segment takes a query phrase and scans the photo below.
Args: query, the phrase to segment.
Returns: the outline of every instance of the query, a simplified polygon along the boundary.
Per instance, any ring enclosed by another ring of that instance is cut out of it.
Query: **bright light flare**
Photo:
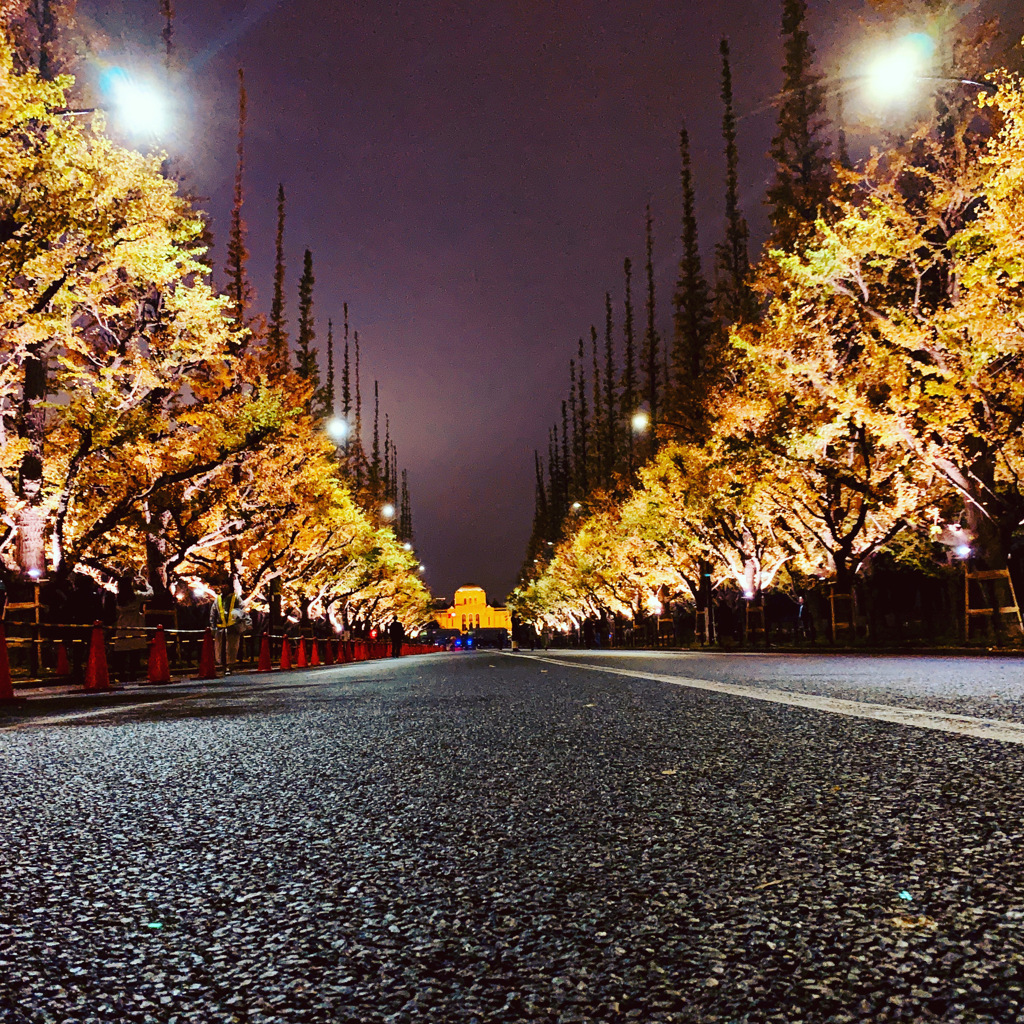
[[[387,503],[381,507],[381,513],[382,517],[389,520],[394,517],[396,511],[394,505],[390,503]]]
[[[330,419],[326,426],[326,430],[329,437],[337,444],[343,444],[348,438],[350,431],[350,424],[343,418],[335,416]]]
[[[972,548],[966,544],[960,544],[955,549],[955,556],[961,559],[966,559],[970,557],[972,553]]]
[[[908,101],[919,89],[921,79],[927,76],[935,47],[934,40],[925,33],[918,32],[904,36],[884,52],[879,53],[868,65],[863,76],[866,94],[871,101],[881,106]]]
[[[131,134],[138,136],[156,137],[166,132],[170,122],[170,116],[167,97],[165,93],[150,82],[137,78],[121,68],[111,68],[102,77],[101,86],[108,98],[118,123]]]
[[[637,433],[642,433],[647,430],[650,424],[650,416],[645,410],[639,410],[632,415],[631,422],[633,431]]]

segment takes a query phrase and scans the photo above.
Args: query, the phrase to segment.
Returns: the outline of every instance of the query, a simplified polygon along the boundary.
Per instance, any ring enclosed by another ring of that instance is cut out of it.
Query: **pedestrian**
[[[116,629],[113,647],[115,678],[122,683],[136,680],[140,673],[141,653],[146,650],[148,639],[145,630],[145,603],[153,598],[153,591],[144,577],[127,569],[118,580],[116,599]]]
[[[590,649],[594,648],[595,644],[595,626],[593,618],[589,616],[584,620],[583,629],[583,644],[585,648]]]
[[[391,643],[391,657],[396,658],[401,657],[401,650],[405,637],[405,633],[404,628],[396,616],[391,623],[388,631]]]
[[[810,609],[806,603],[804,595],[799,595],[797,599],[796,618],[796,637],[799,639],[814,639],[814,627]]]
[[[240,582],[237,577],[229,577],[229,581],[211,605],[210,622],[215,631],[215,647],[217,659],[228,675],[237,660],[241,637],[251,625],[242,596]]]

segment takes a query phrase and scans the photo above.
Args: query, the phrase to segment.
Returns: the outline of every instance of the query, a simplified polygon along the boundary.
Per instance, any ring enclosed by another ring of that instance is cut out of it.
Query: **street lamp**
[[[651,422],[649,413],[645,410],[638,410],[633,415],[631,419],[631,425],[634,432],[639,434],[645,432],[649,427]]]
[[[338,445],[344,444],[350,434],[350,426],[347,420],[338,416],[334,416],[326,423],[326,431],[329,437]]]
[[[407,541],[403,545],[403,549],[408,552],[412,551],[413,547],[411,543]]]
[[[993,83],[955,75],[938,75],[930,73],[936,47],[935,41],[925,32],[914,32],[903,36],[887,49],[876,54],[868,64],[863,74],[857,77],[869,99],[875,103],[889,105],[907,101],[913,97],[917,84],[921,82],[931,82],[969,85],[994,94],[998,89]]]
[[[119,124],[132,135],[158,137],[167,130],[170,122],[170,112],[166,93],[151,82],[130,73],[122,68],[114,67],[106,70],[100,80],[101,91],[106,96]]]
[[[393,518],[396,512],[394,505],[389,502],[382,506],[380,512],[384,519],[389,520]]]
[[[154,138],[165,133],[170,125],[170,106],[166,92],[148,81],[133,76],[119,67],[108,68],[101,76],[99,86],[104,102],[96,106],[79,108],[64,108],[53,111],[59,116],[72,117],[94,114],[99,111],[109,112],[120,127],[132,135]]]

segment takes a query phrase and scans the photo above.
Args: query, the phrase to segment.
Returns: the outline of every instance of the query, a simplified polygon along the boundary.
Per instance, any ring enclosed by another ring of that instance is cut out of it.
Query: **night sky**
[[[417,548],[434,594],[448,597],[462,583],[477,583],[500,601],[514,585],[532,520],[534,448],[546,451],[548,429],[559,417],[577,337],[603,325],[603,294],[611,290],[621,320],[622,260],[628,254],[642,275],[644,204],[653,205],[661,333],[669,334],[671,294],[678,256],[678,130],[684,118],[690,133],[706,271],[723,223],[718,43],[727,34],[732,47],[744,210],[756,242],[765,236],[763,193],[772,169],[765,155],[774,127],[773,95],[780,87],[779,3],[769,0],[666,3],[662,0],[341,2],[329,0],[175,0],[181,103],[176,132],[164,141],[212,217],[217,266],[223,266],[235,162],[238,66],[245,67],[249,104],[245,216],[258,309],[270,310],[277,182],[287,189],[288,314],[294,338],[302,251],[315,253],[317,337],[325,343],[328,317],[340,324],[344,300],[363,343],[364,430],[369,444],[374,378],[411,486]],[[79,15],[106,34],[107,57],[142,70],[160,61],[158,0],[79,0]],[[866,3],[847,0],[810,4],[810,28],[820,56],[834,68],[855,48]],[[1015,3],[980,5],[1017,11]]]

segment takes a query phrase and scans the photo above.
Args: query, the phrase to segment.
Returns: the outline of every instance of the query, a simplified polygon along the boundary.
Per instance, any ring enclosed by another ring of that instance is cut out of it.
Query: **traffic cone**
[[[207,627],[204,634],[198,671],[194,679],[199,680],[211,680],[217,678],[215,648],[211,628]]]
[[[328,639],[325,643],[325,664],[329,665],[333,665],[336,663],[336,659],[334,649],[335,641],[332,639]]]
[[[14,693],[10,671],[6,636],[2,622],[0,622],[0,703],[12,703],[19,700]]]
[[[148,663],[148,680],[150,684],[167,684],[171,682],[166,639],[163,624],[157,626],[157,631],[150,643]]]
[[[314,638],[311,641],[311,650],[310,667],[318,667],[322,664],[319,652],[319,641]]]
[[[92,692],[106,692],[112,690],[106,658],[102,623],[98,619],[94,624],[91,636],[85,675],[85,683],[84,690]]]
[[[305,641],[305,637],[300,637],[298,643],[298,649],[296,663],[296,668],[304,668],[308,667],[308,662],[306,652]]]
[[[59,641],[57,647],[56,676],[65,677],[71,675],[71,669],[66,648],[64,641]]]
[[[286,636],[282,638],[282,648],[280,664],[280,669],[286,671],[291,669],[292,667],[290,639]]]
[[[270,637],[269,633],[264,632],[262,636],[257,672],[268,672],[272,671],[272,666]]]

